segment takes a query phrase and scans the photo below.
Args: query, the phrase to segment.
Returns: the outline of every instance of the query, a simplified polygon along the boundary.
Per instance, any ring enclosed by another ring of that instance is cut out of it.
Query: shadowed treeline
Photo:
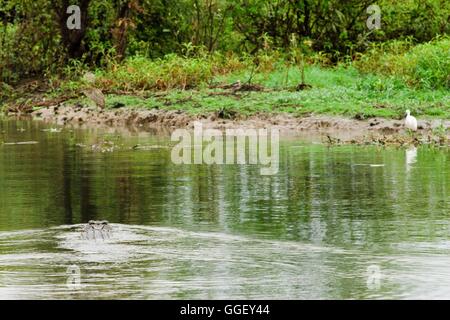
[[[292,36],[311,45],[312,50],[326,60],[336,61],[343,58],[353,59],[369,48],[371,43],[382,43],[386,41],[411,39],[417,43],[427,42],[439,35],[444,35],[450,32],[448,21],[450,9],[448,1],[440,0],[408,1],[377,1],[381,14],[381,27],[376,30],[369,29],[366,22],[373,11],[367,9],[375,3],[371,0],[295,0],[245,1],[223,0],[192,0],[172,1],[152,0],[100,1],[82,0],[74,1],[60,0],[56,1],[42,0],[36,6],[34,0],[1,0],[0,5],[0,81],[12,82],[35,75],[43,76],[63,71],[69,74],[82,63],[98,67],[107,65],[112,61],[134,56],[157,58],[169,54],[183,54],[190,56],[203,52],[210,54],[216,52],[233,52],[255,54],[261,51],[274,50],[287,51],[292,48]],[[67,22],[72,19],[73,11],[66,11],[72,4],[79,7],[79,28],[69,30]]]

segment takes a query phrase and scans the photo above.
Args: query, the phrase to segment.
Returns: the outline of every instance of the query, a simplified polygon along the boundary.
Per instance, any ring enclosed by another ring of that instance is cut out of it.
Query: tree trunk
[[[70,0],[62,0],[61,6],[55,6],[56,14],[58,18],[62,43],[66,50],[68,59],[72,59],[81,58],[84,53],[86,52],[86,48],[83,42],[86,33],[88,22],[88,8],[91,0],[79,0],[78,4],[74,4],[80,6],[81,16],[81,28],[79,29],[70,30],[67,26],[67,20],[70,15],[66,12],[68,7],[73,4],[68,1]]]

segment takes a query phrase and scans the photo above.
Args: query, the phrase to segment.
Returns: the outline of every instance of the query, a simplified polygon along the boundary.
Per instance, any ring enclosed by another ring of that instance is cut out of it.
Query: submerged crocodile
[[[108,221],[104,220],[100,221],[90,220],[83,228],[81,234],[82,238],[87,240],[104,239],[102,240],[111,238],[112,234],[112,228],[109,223]]]

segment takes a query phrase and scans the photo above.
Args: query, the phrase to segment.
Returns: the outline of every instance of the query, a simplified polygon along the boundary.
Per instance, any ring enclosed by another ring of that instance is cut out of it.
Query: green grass
[[[108,95],[106,104],[110,107],[119,102],[130,107],[156,108],[166,110],[183,110],[192,114],[205,114],[222,110],[235,111],[245,115],[249,115],[261,112],[277,113],[283,112],[301,116],[307,114],[329,114],[360,118],[378,117],[397,118],[403,117],[405,110],[410,109],[416,116],[450,118],[450,91],[445,89],[432,90],[428,89],[411,87],[398,78],[362,74],[352,67],[322,68],[318,66],[308,66],[305,71],[306,82],[313,87],[307,90],[295,91],[283,89],[293,87],[300,82],[300,72],[296,69],[290,69],[287,83],[285,66],[280,66],[275,70],[268,73],[259,73],[254,75],[252,83],[258,83],[272,91],[266,92],[240,92],[234,95],[228,91],[219,89],[210,89],[205,85],[195,90],[167,90],[164,95],[160,94],[146,98],[123,95]],[[239,80],[243,83],[250,78],[250,70],[218,76],[212,80],[216,83],[232,83]]]

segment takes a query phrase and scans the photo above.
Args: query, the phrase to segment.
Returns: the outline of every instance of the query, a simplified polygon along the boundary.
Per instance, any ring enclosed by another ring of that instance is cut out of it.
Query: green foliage
[[[419,43],[429,41],[439,35],[450,34],[450,2],[446,0],[424,0],[420,1],[408,0],[383,0],[376,3],[382,8],[382,31],[376,39],[382,41],[397,39],[403,40],[409,38]]]
[[[47,1],[39,2],[39,6],[34,0],[9,1],[5,0],[0,0],[0,17],[3,21],[0,20],[0,80],[11,83],[16,82],[24,77],[33,77],[57,66],[59,62],[59,38],[58,33],[54,31],[54,23],[52,13],[51,3]]]
[[[301,60],[319,62],[326,64],[352,60],[374,44],[394,40],[408,40],[408,44],[427,43],[437,36],[450,34],[450,2],[445,0],[382,0],[377,3],[382,9],[382,30],[371,31],[366,28],[367,8],[373,0],[302,0],[298,1],[284,0],[261,1],[257,0],[236,1],[232,0],[74,0],[70,4],[85,4],[87,8],[82,30],[79,34],[68,32],[65,26],[67,1],[0,0],[0,79],[12,84],[23,78],[61,73],[69,60],[75,59],[92,68],[103,67],[127,57],[140,56],[153,59],[162,58],[169,54],[184,54],[191,49],[190,54],[199,52],[210,54],[215,52],[259,55],[258,68],[272,65],[261,52],[270,51],[266,57],[271,57],[273,52],[293,53],[291,41],[293,33],[300,44],[310,40],[311,50],[307,53],[301,52]],[[437,63],[422,58],[410,80],[425,85],[443,82],[441,73],[446,71],[446,65],[439,67],[439,71],[428,74],[429,63],[433,69]],[[435,53],[434,59],[441,61],[443,53],[438,48],[424,47],[410,54],[418,56],[423,53],[428,57]]]
[[[245,62],[240,60],[235,55],[229,55],[225,56],[218,53],[214,53],[216,54],[191,57],[184,57],[173,54],[168,55],[162,58],[154,59],[150,59],[140,56],[132,57],[120,64],[110,64],[106,69],[97,71],[98,85],[106,89],[129,91],[154,89],[159,90],[167,90],[175,88],[182,89],[188,89],[193,88],[211,81],[213,76],[234,71],[241,69],[245,66]]]
[[[411,47],[410,41],[396,41],[375,46],[366,54],[361,57],[355,64],[359,70],[366,72],[377,73],[400,77],[410,84],[425,88],[450,88],[450,38],[444,37],[430,42]]]

